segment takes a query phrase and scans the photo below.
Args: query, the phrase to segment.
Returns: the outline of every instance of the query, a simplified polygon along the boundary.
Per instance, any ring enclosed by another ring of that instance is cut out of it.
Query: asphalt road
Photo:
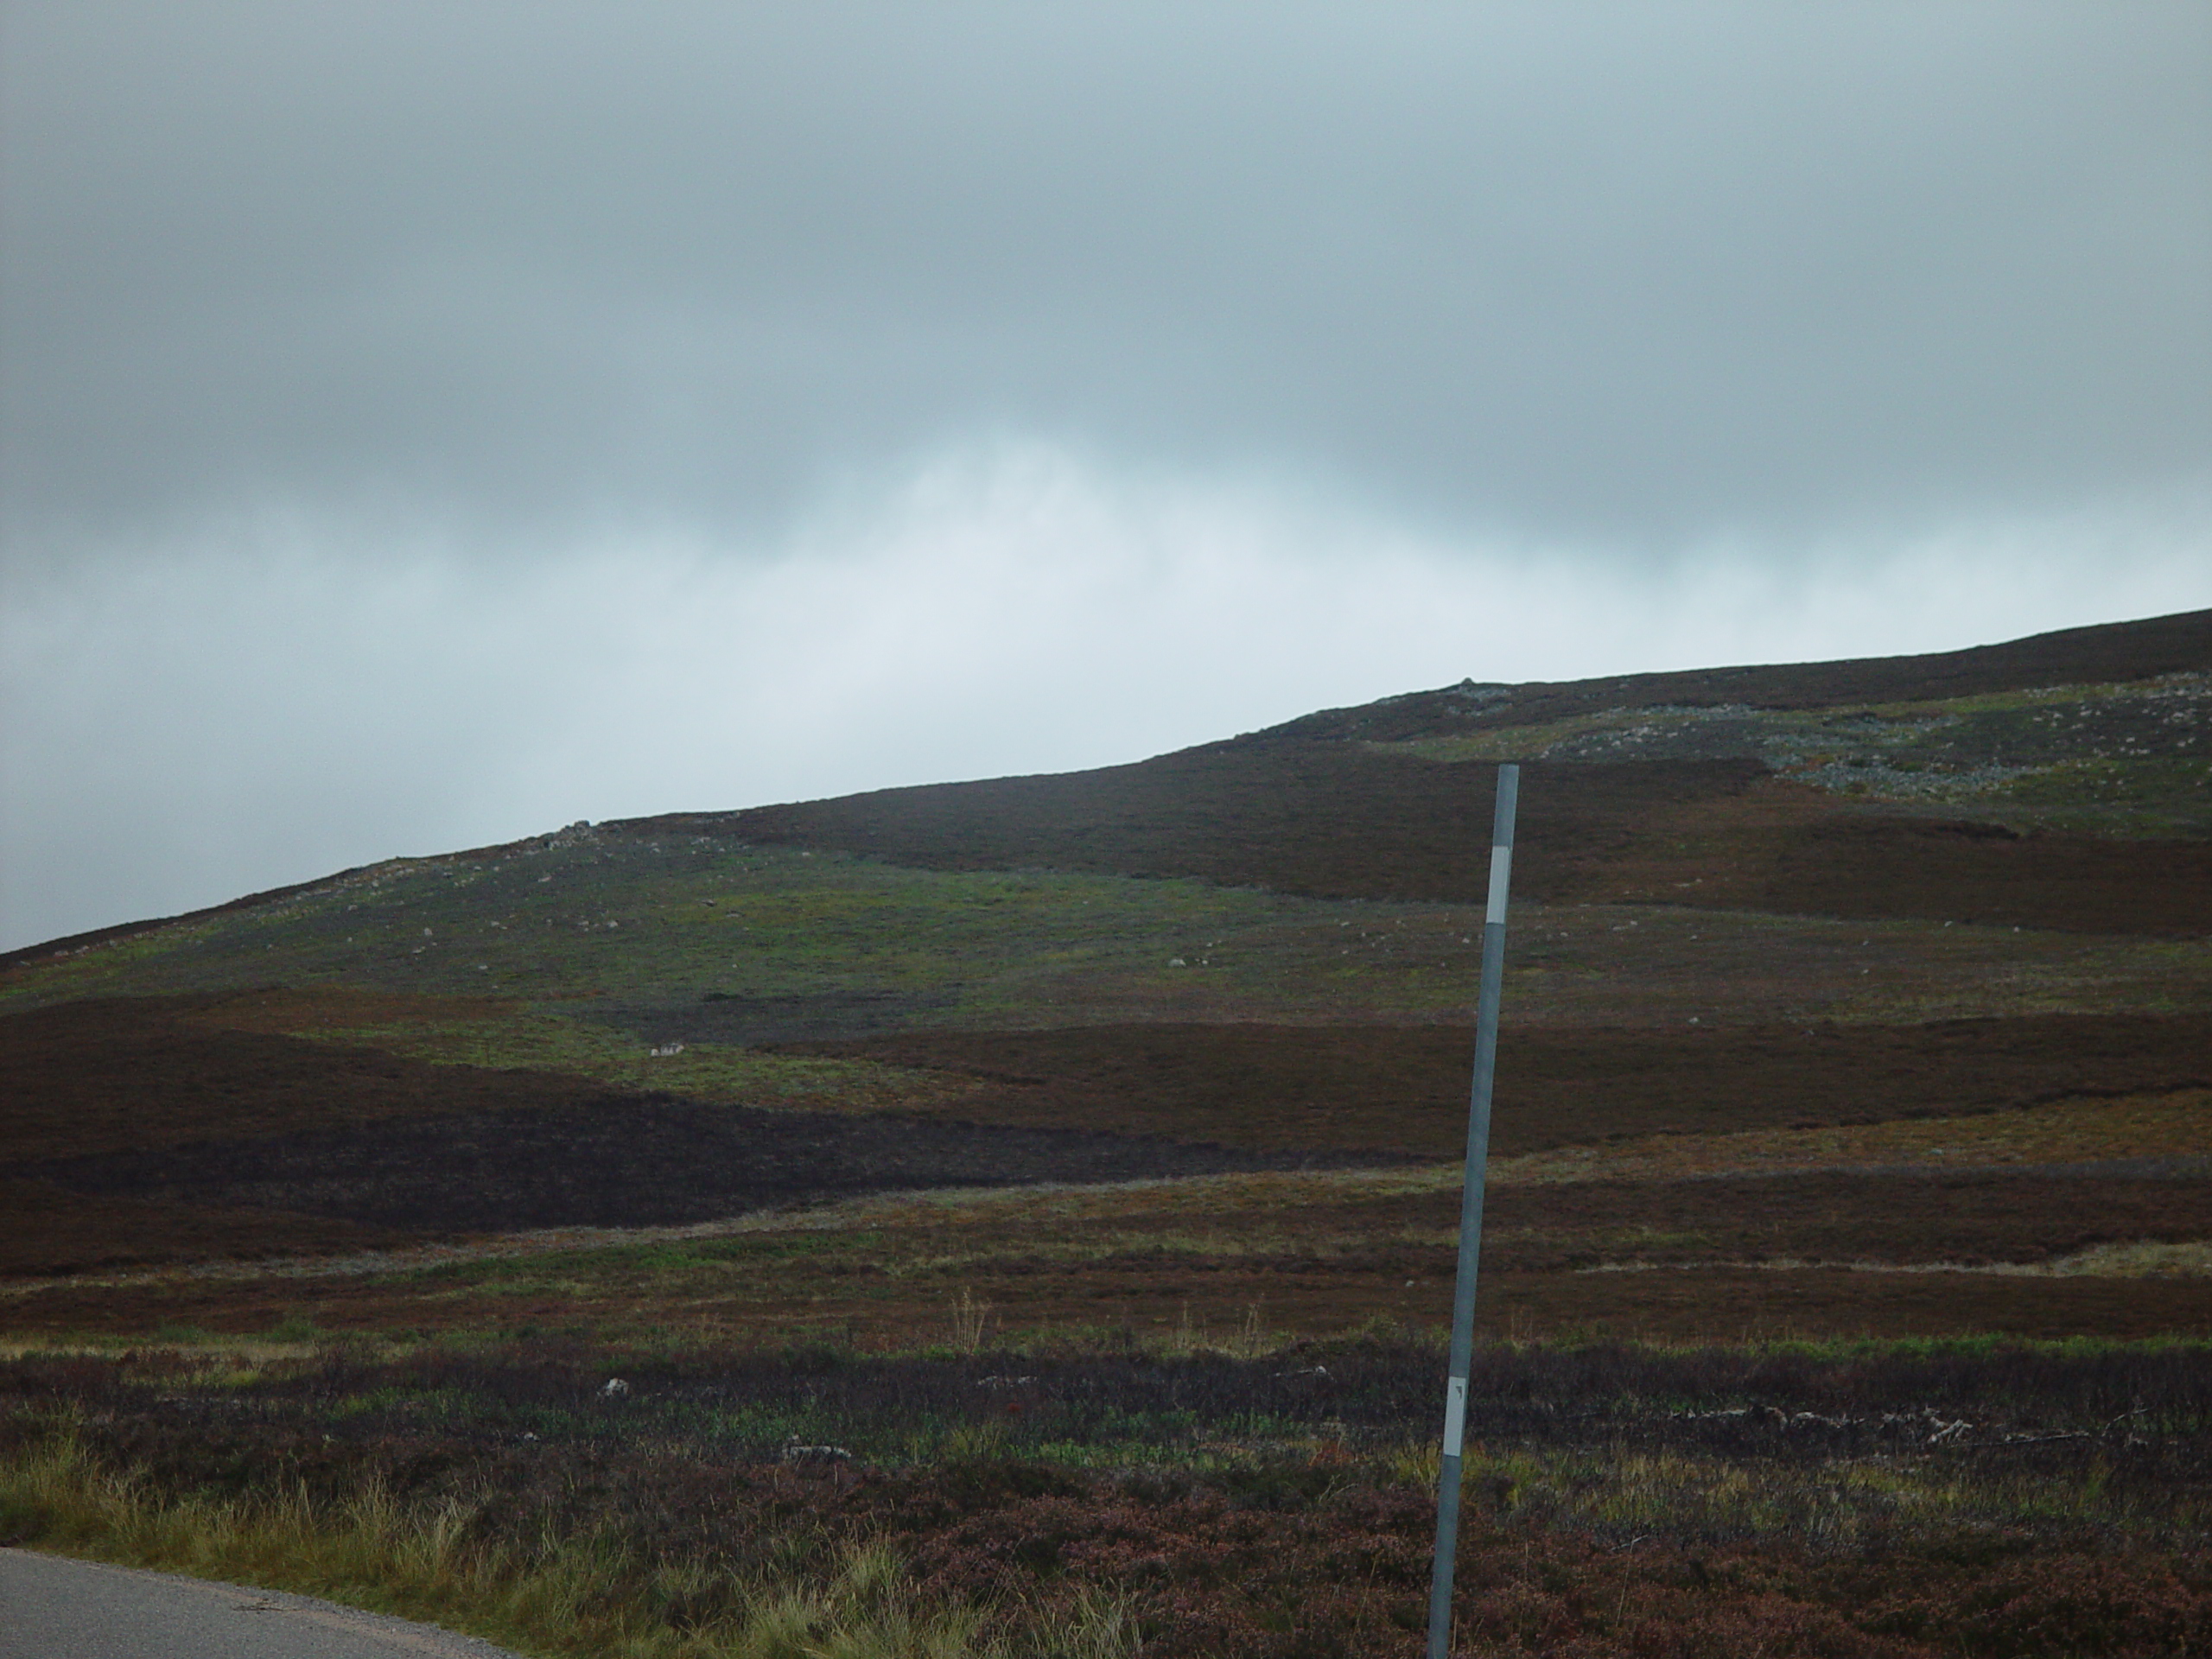
[[[517,1659],[514,1655],[474,1638],[302,1597],[8,1549],[0,1549],[0,1659]]]

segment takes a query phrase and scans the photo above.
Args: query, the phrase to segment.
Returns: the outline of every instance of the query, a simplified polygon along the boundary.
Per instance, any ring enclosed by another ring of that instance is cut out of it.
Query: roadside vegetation
[[[1078,1595],[1050,1605],[992,1605],[922,1596],[900,1557],[882,1543],[810,1551],[802,1539],[787,1556],[826,1555],[813,1566],[734,1571],[710,1553],[681,1560],[589,1523],[565,1533],[548,1517],[534,1538],[487,1536],[494,1494],[398,1497],[384,1470],[372,1468],[343,1494],[298,1482],[287,1490],[219,1496],[161,1491],[141,1475],[101,1465],[67,1427],[0,1464],[0,1502],[21,1542],[144,1567],[311,1594],[432,1622],[537,1654],[624,1655],[626,1659],[1116,1659],[1140,1650],[1134,1622],[1113,1599]]]
[[[822,1346],[779,1353],[457,1338],[228,1352],[221,1344],[24,1354],[0,1364],[0,1510],[13,1540],[320,1592],[459,1624],[537,1652],[693,1655],[1382,1656],[1418,1652],[1433,1512],[1439,1352],[1427,1343],[1382,1340],[1078,1352],[1000,1349],[873,1355]],[[1702,1348],[1492,1344],[1478,1363],[1459,1613],[1462,1639],[1477,1651],[1858,1656],[2182,1654],[2212,1638],[2212,1567],[2202,1548],[2212,1510],[2212,1366],[2202,1344],[1951,1343]]]

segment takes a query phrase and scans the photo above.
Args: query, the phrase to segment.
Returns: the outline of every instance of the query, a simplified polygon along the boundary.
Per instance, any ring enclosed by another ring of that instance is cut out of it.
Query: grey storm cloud
[[[566,822],[1116,761],[1425,684],[1928,650],[2212,602],[2212,9],[2196,0],[1651,3],[653,3],[0,0],[0,949],[391,857],[505,839]]]
[[[420,513],[530,535],[555,522],[772,522],[843,475],[964,435],[1043,432],[1136,462],[1293,476],[1431,523],[1646,547],[1732,529],[2037,507],[2202,486],[2212,433],[2212,11],[2197,3],[1879,5],[1230,6],[12,4],[6,16],[0,429],[10,523],[101,531],[264,502]]]

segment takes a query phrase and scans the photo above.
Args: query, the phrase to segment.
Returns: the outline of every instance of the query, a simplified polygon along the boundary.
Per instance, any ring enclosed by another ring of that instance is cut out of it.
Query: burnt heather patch
[[[414,1241],[404,1231],[328,1217],[137,1198],[94,1197],[46,1181],[0,1178],[0,1277],[54,1274],[181,1262],[315,1255],[392,1247]]]
[[[367,1048],[197,1024],[194,1020],[249,993],[92,999],[0,1016],[0,1094],[9,1103],[0,1120],[0,1167],[86,1154],[134,1152],[208,1141],[232,1141],[407,1117],[581,1103],[603,1092],[603,1085],[556,1073],[435,1065]]]
[[[607,1096],[581,1104],[381,1123],[26,1166],[20,1173],[80,1193],[332,1217],[390,1227],[472,1231],[571,1226],[633,1226],[689,1223],[883,1192],[1139,1179],[1353,1162],[1348,1154],[1258,1152],[1071,1129],[1037,1129],[709,1104],[656,1096]]]
[[[1493,1150],[1502,1156],[1648,1134],[1821,1125],[1997,1109],[2073,1095],[2183,1088],[2212,1083],[2212,1014],[2169,1015],[2032,1015],[1899,1027],[1838,1026],[1698,1029],[1522,1028],[1500,1044]],[[778,1052],[865,1058],[972,1077],[977,1086],[942,1109],[966,1119],[1045,1127],[1095,1126],[1273,1149],[1397,1148],[1409,1154],[1448,1159],[1462,1150],[1472,1031],[1447,1027],[1144,1024],[997,1033],[925,1031],[845,1042],[783,1045]]]

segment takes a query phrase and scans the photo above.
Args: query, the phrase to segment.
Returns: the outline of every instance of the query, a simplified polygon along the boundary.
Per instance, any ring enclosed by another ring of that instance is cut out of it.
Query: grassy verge
[[[1163,1659],[1389,1659],[1418,1652],[1433,1510],[1436,1350],[1372,1340],[1263,1353],[880,1355],[508,1344],[30,1353],[0,1362],[0,1529],[16,1541],[305,1591],[452,1624],[543,1655],[1109,1655]],[[2212,1461],[2202,1345],[1950,1344],[1674,1350],[1624,1345],[1486,1348],[1474,1376],[1458,1619],[1471,1652],[1873,1659],[2197,1653],[2212,1639]]]
[[[347,1495],[318,1495],[304,1482],[231,1497],[164,1491],[146,1472],[114,1469],[92,1455],[67,1420],[0,1461],[0,1530],[43,1548],[309,1594],[441,1624],[532,1653],[617,1655],[641,1659],[861,1659],[922,1655],[933,1659],[1104,1659],[1136,1651],[1134,1622],[1114,1597],[1078,1594],[1050,1609],[924,1597],[896,1551],[880,1541],[812,1553],[803,1537],[784,1541],[801,1560],[782,1571],[733,1572],[707,1554],[658,1560],[602,1529],[545,1529],[527,1541],[496,1537],[493,1493],[410,1501],[375,1474]]]

